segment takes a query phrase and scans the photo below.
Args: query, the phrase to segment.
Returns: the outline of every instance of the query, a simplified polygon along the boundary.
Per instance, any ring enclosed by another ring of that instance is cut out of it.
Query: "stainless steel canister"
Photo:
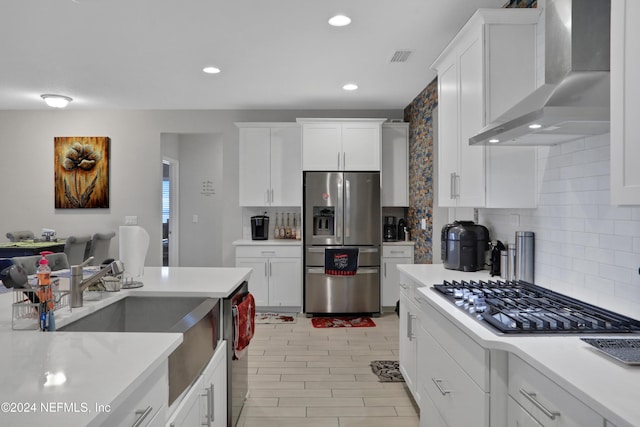
[[[515,266],[515,280],[522,280],[530,283],[534,283],[534,233],[530,231],[517,231],[515,234],[516,245]]]
[[[500,253],[500,277],[504,280],[509,280],[509,272],[508,255],[508,251],[503,249]]]
[[[507,272],[508,276],[507,280],[511,281],[515,280],[516,274],[515,275],[516,265],[516,244],[508,244],[507,247],[508,255],[507,253],[508,263],[507,261],[508,268]]]

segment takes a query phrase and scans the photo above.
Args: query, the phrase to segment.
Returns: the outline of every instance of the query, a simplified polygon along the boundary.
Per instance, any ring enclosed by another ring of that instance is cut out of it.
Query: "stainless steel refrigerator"
[[[364,313],[379,314],[381,309],[380,302],[380,267],[381,229],[380,176],[379,172],[304,172],[304,203],[303,207],[304,223],[305,266],[304,285],[304,310],[308,316],[319,314],[345,314]],[[325,249],[358,248],[358,266],[355,274],[346,276],[326,274],[324,266]]]

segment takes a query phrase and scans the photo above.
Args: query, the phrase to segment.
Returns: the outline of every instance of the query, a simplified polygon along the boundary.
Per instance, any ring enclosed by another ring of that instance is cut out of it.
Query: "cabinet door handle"
[[[413,332],[413,321],[416,317],[416,315],[412,314],[409,312],[407,312],[408,317],[407,326],[407,335],[410,341],[414,339],[415,337],[414,333]]]
[[[434,383],[440,392],[443,396],[451,393],[453,391],[444,389],[441,383],[444,381],[442,379],[438,379],[432,378],[433,383]]]
[[[269,268],[268,269],[270,278],[272,275],[272,267],[270,262],[267,264],[269,264]]]
[[[385,279],[387,276],[387,264],[385,261],[384,266],[384,274],[383,272]]]
[[[461,177],[459,174],[455,174],[455,197],[458,198],[460,197],[460,181]]]
[[[271,195],[270,202],[272,205],[274,202],[274,191],[272,188],[270,194]]]
[[[209,415],[209,419],[212,423],[216,422],[215,400],[214,398],[216,394],[215,384],[211,384],[211,395],[210,393],[211,405],[208,407],[210,408]]]
[[[143,421],[151,412],[153,408],[152,406],[148,406],[145,410],[136,410],[135,413],[138,417],[134,423],[133,422],[132,427],[139,427],[141,426]]]
[[[455,197],[455,174],[453,171],[450,175],[450,199],[454,199]]]
[[[269,275],[268,274],[267,268],[268,262],[265,262],[264,265],[264,273],[265,277]]]
[[[340,170],[340,152],[338,152],[337,155],[337,169]]]
[[[207,407],[205,415],[204,415],[206,422],[202,422],[201,425],[204,426],[210,427],[212,422],[211,417],[211,389],[210,387],[205,389],[205,393],[200,395],[203,397],[206,397],[206,403]]]
[[[560,412],[551,411],[545,407],[542,403],[538,401],[536,397],[536,393],[528,392],[522,388],[519,390],[522,395],[541,411],[549,418],[553,420],[561,415]]]
[[[348,169],[346,167],[346,152],[343,152],[343,160],[342,165],[344,170]]]

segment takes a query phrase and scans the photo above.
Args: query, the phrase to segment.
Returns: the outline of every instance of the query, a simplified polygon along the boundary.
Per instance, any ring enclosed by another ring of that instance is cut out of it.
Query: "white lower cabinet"
[[[414,249],[413,244],[407,245],[391,245],[382,243],[382,274],[381,283],[382,307],[395,307],[396,302],[399,300],[400,292],[399,282],[400,280],[397,265],[402,264],[414,264]]]
[[[148,377],[140,384],[122,404],[115,408],[112,408],[108,421],[108,425],[113,426],[163,426],[166,416],[166,408],[165,404],[168,400],[168,358]]]
[[[406,276],[400,274],[399,283],[400,288],[399,305],[399,368],[412,395],[417,404],[420,405],[421,397],[419,393],[417,369],[418,365],[418,332],[420,327],[418,313],[419,308],[416,304],[415,297],[417,287],[423,286]]]
[[[247,245],[236,247],[236,267],[252,268],[253,271],[249,281],[249,291],[254,295],[256,307],[287,307],[293,309],[300,309],[302,305],[302,259],[301,246],[283,246]]]
[[[514,412],[513,419],[517,419],[517,413],[523,419],[527,419],[522,415],[523,411],[529,414],[539,424],[534,424],[529,420],[521,425],[525,426],[582,427],[600,427],[604,425],[605,421],[602,416],[563,389],[540,372],[513,354],[509,354],[508,382],[509,394],[514,402],[510,400],[508,408],[509,418]]]
[[[227,360],[226,341],[221,341],[211,360],[183,398],[166,425],[168,427],[198,427],[202,426],[213,427],[223,427],[227,425],[226,387],[227,383]]]
[[[448,321],[439,318],[439,314],[432,311],[425,299],[418,294],[415,298],[418,309],[419,325],[417,343],[417,377],[419,393],[422,402],[426,402],[436,408],[427,411],[425,405],[421,405],[421,418],[425,419],[426,425],[442,423],[450,427],[461,426],[489,426],[489,394],[482,388],[488,385],[484,382],[486,369],[477,379],[472,377],[475,373],[467,372],[465,363],[470,357],[481,363],[487,363],[485,352],[467,337],[452,324],[443,323]],[[450,332],[455,340],[463,340],[457,345],[450,345],[448,339],[444,339]],[[479,378],[481,385],[475,382]]]
[[[543,427],[543,424],[539,423],[534,417],[521,406],[511,397],[509,397],[507,405],[507,422],[509,426],[518,427]]]

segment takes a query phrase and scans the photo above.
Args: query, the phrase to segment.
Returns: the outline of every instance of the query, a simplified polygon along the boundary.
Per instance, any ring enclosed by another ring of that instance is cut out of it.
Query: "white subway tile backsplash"
[[[598,206],[598,214],[599,218],[605,219],[624,220],[628,220],[632,219],[631,213],[633,213],[629,207],[623,207],[607,205],[608,206]]]
[[[631,236],[627,236],[613,235],[602,234],[600,237],[600,242],[599,247],[605,249],[627,251],[632,251],[633,245],[633,240]]]
[[[614,234],[614,220],[586,219],[585,222],[585,230],[592,233],[605,234]]]
[[[611,250],[598,248],[594,247],[585,247],[584,258],[589,261],[602,263],[609,264],[614,264],[615,252]]]
[[[610,206],[610,172],[609,135],[601,135],[558,145],[538,148],[539,198],[537,209],[479,209],[479,221],[490,229],[492,238],[512,244],[516,230],[529,230],[535,232],[535,280],[538,284],[575,297],[636,318],[640,318],[640,276],[637,271],[640,266],[640,206]],[[514,225],[510,219],[516,214],[519,218],[519,225]]]
[[[640,254],[630,252],[614,251],[614,264],[617,266],[623,267],[631,269],[638,269],[640,266]]]
[[[606,264],[599,264],[600,271],[599,275],[603,277],[609,278],[617,282],[625,283],[626,284],[630,284],[633,279],[633,270],[629,268],[620,267],[612,265]]]
[[[628,236],[632,236],[636,237],[640,236],[640,221],[617,221],[615,225],[615,229],[614,234],[619,235]]]

